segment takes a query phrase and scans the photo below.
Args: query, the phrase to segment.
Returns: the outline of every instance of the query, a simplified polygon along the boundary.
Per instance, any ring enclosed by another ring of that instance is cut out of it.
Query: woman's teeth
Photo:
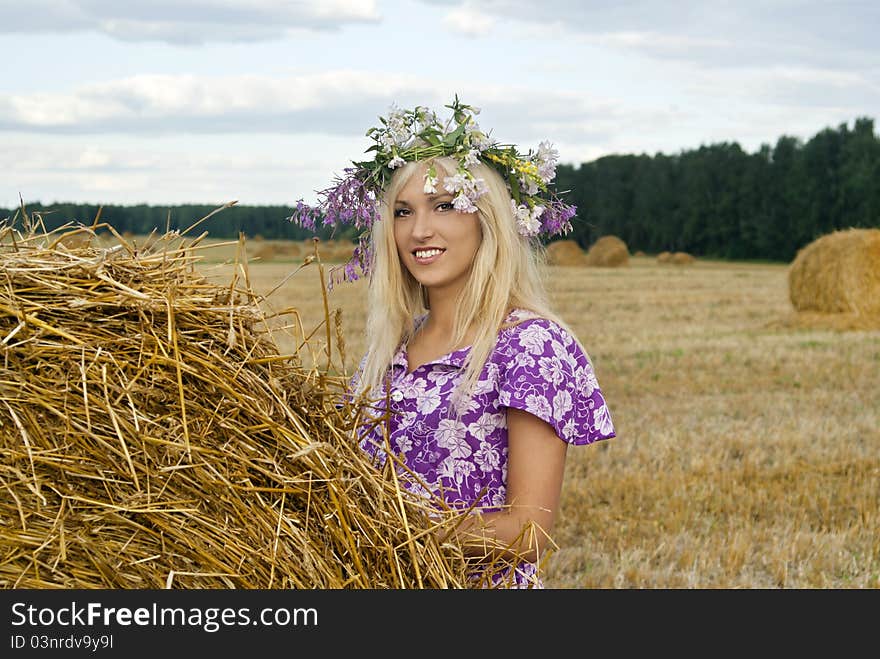
[[[419,259],[424,259],[433,257],[441,254],[444,250],[436,249],[431,249],[427,250],[419,250],[414,253],[415,257]]]

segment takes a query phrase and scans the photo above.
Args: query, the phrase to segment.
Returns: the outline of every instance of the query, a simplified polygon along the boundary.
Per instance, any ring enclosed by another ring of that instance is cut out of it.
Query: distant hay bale
[[[846,229],[823,235],[799,250],[789,269],[788,280],[790,301],[797,311],[809,311],[827,313],[853,313],[871,317],[880,316],[880,229]]]
[[[629,251],[625,242],[621,239],[612,235],[608,235],[599,238],[588,250],[586,254],[586,264],[590,266],[611,267],[627,266],[629,262]]]
[[[268,243],[263,243],[259,245],[254,254],[254,257],[262,261],[270,261],[274,259],[278,252],[277,248],[274,244]]]
[[[662,251],[657,255],[656,259],[658,263],[665,263],[669,262],[672,256],[672,253],[668,251]]]
[[[693,256],[685,252],[675,252],[670,255],[668,262],[678,265],[686,265],[694,263],[697,259]]]
[[[581,266],[586,265],[586,255],[577,243],[572,240],[557,240],[549,243],[546,247],[547,264],[557,266]]]
[[[286,241],[283,246],[282,251],[285,256],[296,257],[302,256],[304,248],[300,242],[292,241]]]
[[[641,250],[637,250],[633,255],[635,257],[645,257],[646,255],[646,253],[645,252]]]
[[[354,243],[350,240],[338,240],[332,248],[333,249],[328,250],[328,260],[338,262],[345,262],[352,258],[355,247]]]
[[[137,249],[125,241],[107,248],[82,246],[73,251],[53,234],[23,234],[6,226],[0,232],[0,352],[0,520],[0,588],[468,588],[468,562],[457,549],[436,539],[435,530],[445,532],[458,518],[401,488],[391,469],[378,470],[353,439],[362,418],[355,403],[344,398],[346,377],[302,368],[296,356],[278,354],[257,296],[237,279],[226,286],[212,285],[195,270],[197,239],[187,244],[175,232]]]

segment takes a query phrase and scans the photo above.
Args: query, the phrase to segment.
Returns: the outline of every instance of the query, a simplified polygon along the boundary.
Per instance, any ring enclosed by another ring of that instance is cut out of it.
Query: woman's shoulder
[[[502,332],[509,332],[513,334],[517,334],[531,327],[535,327],[542,328],[555,334],[571,336],[569,331],[558,321],[528,309],[520,308],[514,308],[507,315],[501,327]]]
[[[565,327],[555,320],[530,310],[515,308],[506,317],[499,334],[499,344],[518,344],[522,347],[527,347],[533,350],[539,346],[550,348],[552,344],[560,345],[565,348],[578,345],[571,333]]]

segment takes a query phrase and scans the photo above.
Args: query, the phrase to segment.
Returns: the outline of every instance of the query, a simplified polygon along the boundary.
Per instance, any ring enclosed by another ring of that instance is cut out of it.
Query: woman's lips
[[[438,248],[421,248],[413,251],[413,256],[416,263],[422,265],[427,265],[436,261],[446,250]]]

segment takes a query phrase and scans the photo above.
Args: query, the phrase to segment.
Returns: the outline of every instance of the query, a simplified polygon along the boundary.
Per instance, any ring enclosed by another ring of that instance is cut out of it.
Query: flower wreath
[[[486,191],[485,181],[472,173],[471,167],[481,162],[495,168],[506,182],[511,196],[512,209],[519,233],[525,237],[564,234],[571,230],[571,218],[575,215],[576,207],[563,202],[548,186],[555,177],[558,153],[549,142],[541,142],[536,152],[519,153],[514,145],[501,145],[481,131],[475,119],[481,110],[460,102],[457,95],[452,104],[444,106],[452,110],[452,117],[443,124],[434,112],[420,105],[406,111],[392,106],[387,117],[379,117],[382,126],[371,127],[365,134],[375,142],[365,152],[375,152],[373,160],[352,163],[331,187],[318,192],[319,202],[314,206],[298,201],[288,220],[314,231],[318,223],[328,226],[351,225],[361,230],[352,258],[342,267],[342,280],[356,281],[360,273],[368,277],[371,259],[370,228],[380,217],[378,202],[395,169],[408,162],[450,156],[458,161],[457,172],[442,179],[443,188],[453,195],[453,205],[460,212],[477,212],[476,200]],[[425,172],[424,193],[435,193],[440,182],[433,164]]]

